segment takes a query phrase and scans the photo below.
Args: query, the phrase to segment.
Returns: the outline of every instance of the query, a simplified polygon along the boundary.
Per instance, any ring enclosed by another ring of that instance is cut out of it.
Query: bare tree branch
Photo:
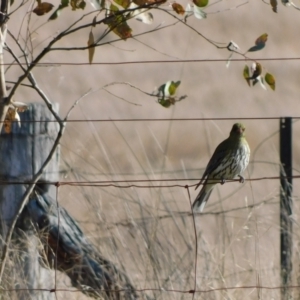
[[[3,0],[1,1],[0,12],[0,135],[1,133],[6,114],[8,110],[8,106],[10,101],[7,98],[7,93],[5,79],[4,64],[4,60],[3,55],[7,29],[6,20],[7,22],[7,15],[9,8],[9,0]]]

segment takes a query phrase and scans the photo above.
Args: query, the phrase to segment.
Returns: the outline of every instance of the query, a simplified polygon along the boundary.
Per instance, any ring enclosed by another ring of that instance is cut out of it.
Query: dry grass
[[[280,299],[280,290],[259,288],[280,286],[279,251],[279,180],[274,180],[248,181],[243,185],[228,182],[214,191],[204,213],[195,217],[197,233],[198,252],[195,260],[196,239],[187,190],[182,187],[163,187],[171,182],[139,183],[150,187],[123,188],[126,182],[117,187],[91,186],[63,186],[59,188],[58,200],[82,226],[85,232],[104,256],[123,268],[137,289],[147,290],[139,293],[157,299],[191,299],[193,295],[174,291],[187,291],[193,288],[196,276],[196,290],[208,291],[195,294],[195,299]],[[224,63],[180,63],[113,66],[64,66],[52,68],[39,68],[35,70],[40,86],[55,102],[59,102],[62,115],[67,111],[74,101],[91,88],[95,90],[108,83],[116,81],[130,82],[149,92],[156,86],[170,79],[182,81],[181,92],[188,95],[187,99],[168,109],[159,106],[153,99],[127,87],[115,86],[111,91],[142,106],[133,106],[102,91],[91,94],[75,108],[73,118],[86,119],[135,118],[248,117],[299,116],[299,61],[261,62],[266,69],[275,75],[277,82],[277,92],[265,91],[257,87],[250,89],[241,77],[244,62],[232,63],[228,70]],[[207,162],[216,145],[226,137],[234,121],[174,121],[170,122],[98,122],[69,123],[61,145],[62,157],[62,181],[138,180],[160,179],[188,179],[177,184],[195,184]],[[209,15],[207,20],[201,21],[190,19],[189,24],[212,39],[226,43],[233,40],[246,51],[260,34],[268,32],[269,40],[265,49],[252,54],[252,58],[289,57],[299,56],[300,41],[295,39],[300,23],[299,12],[281,7],[277,16],[262,1],[250,1],[247,5],[235,10]],[[156,33],[140,37],[141,41],[154,47],[154,51],[133,40],[97,48],[94,62],[168,59],[163,53],[184,59],[198,59],[227,58],[229,53],[214,48],[182,24]],[[245,178],[279,176],[278,120],[245,120],[247,137],[252,151],[252,159]],[[79,16],[64,11],[65,18],[45,25],[43,34],[36,34],[34,42],[38,50],[46,43],[38,44],[71,19]],[[44,62],[87,62],[87,52],[52,52]],[[294,261],[293,284],[300,285],[298,265],[300,239],[297,231],[299,224],[294,223]],[[300,168],[299,121],[294,123],[294,175],[298,175]],[[60,45],[87,44],[88,30],[68,39],[61,41]],[[37,95],[23,87],[16,97],[21,101],[38,100]],[[57,292],[58,299],[86,299],[79,293]],[[294,182],[294,219],[298,222],[298,191],[297,178]],[[155,13],[155,26],[164,21],[168,23],[173,21],[161,13]],[[210,9],[236,6],[237,1],[222,1]],[[65,277],[59,277],[58,287],[72,289]],[[8,74],[11,80],[20,75],[20,70],[13,67]],[[132,22],[135,31],[147,30],[146,25]],[[300,299],[299,289],[291,289],[293,299]],[[197,195],[190,187],[191,201]],[[102,28],[96,28],[94,33],[100,35]]]
[[[173,299],[190,298],[191,294],[183,294],[179,292],[160,292],[159,289],[168,290],[187,291],[194,288],[194,282],[196,273],[197,290],[212,291],[198,294],[195,299],[279,299],[280,290],[258,288],[254,286],[275,287],[280,286],[279,267],[279,180],[263,180],[261,181],[249,181],[242,185],[235,183],[228,183],[214,191],[204,213],[195,217],[198,244],[197,269],[195,274],[195,236],[187,190],[183,187],[161,187],[174,182],[144,182],[134,184],[147,187],[122,188],[130,183],[120,183],[120,187],[72,187],[64,186],[60,188],[59,201],[64,201],[73,211],[84,227],[103,255],[110,258],[125,269],[138,289],[149,289],[148,294],[156,299]],[[94,140],[96,134],[100,147],[89,150],[97,157],[89,157],[95,161],[99,160],[99,166],[106,166],[106,176],[103,170],[96,174],[88,173],[88,158],[84,155],[85,163],[79,168],[73,169],[65,180],[73,181],[129,180],[170,179],[199,178],[201,173],[189,159],[182,158],[181,152],[185,148],[170,146],[177,140],[171,128],[166,134],[164,139],[159,135],[161,131],[153,129],[156,125],[131,124],[121,126],[111,125],[111,136],[118,141],[117,147],[110,146],[111,138],[101,138],[101,130],[94,129]],[[252,161],[246,174],[247,179],[268,176],[279,176],[278,151],[275,146],[279,135],[270,132],[264,140],[252,142]],[[198,132],[189,132],[189,138],[183,136],[180,144],[189,146],[188,139],[197,139]],[[175,182],[182,185],[196,183],[191,180]],[[201,139],[202,149],[210,142],[206,139]],[[191,201],[197,193],[190,187]],[[77,210],[78,206],[86,208],[86,214]],[[299,125],[295,122],[294,129],[295,137]],[[295,188],[295,212],[298,206]],[[273,148],[267,158],[264,153]],[[296,247],[298,238],[296,233],[294,239]],[[297,296],[297,290],[293,290],[295,300]],[[126,134],[132,135],[129,143]],[[135,135],[130,131],[136,127]],[[251,123],[247,127],[251,132]],[[274,121],[274,133],[277,129]],[[185,128],[192,125],[184,124]],[[201,156],[205,156],[204,150]]]

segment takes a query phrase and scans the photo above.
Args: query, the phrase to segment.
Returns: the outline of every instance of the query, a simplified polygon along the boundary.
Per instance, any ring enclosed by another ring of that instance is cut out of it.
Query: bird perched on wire
[[[219,180],[223,185],[226,180],[230,180],[238,176],[240,177],[240,182],[244,183],[244,177],[241,175],[248,165],[250,157],[250,149],[244,134],[245,129],[244,125],[240,123],[235,123],[232,128],[229,137],[219,144],[212,156],[200,181],[195,189],[197,189],[202,183],[203,186],[195,200],[192,206],[193,212],[202,212],[210,196],[213,189]]]

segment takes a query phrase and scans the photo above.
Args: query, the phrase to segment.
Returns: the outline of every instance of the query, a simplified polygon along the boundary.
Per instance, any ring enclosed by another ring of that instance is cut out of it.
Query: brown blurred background
[[[53,51],[42,60],[50,66],[34,68],[34,73],[40,86],[53,102],[59,102],[61,116],[65,115],[75,101],[87,92],[92,91],[73,109],[70,120],[86,120],[86,122],[69,122],[61,144],[61,181],[82,181],[160,179],[183,179],[174,185],[196,184],[216,146],[228,135],[234,120],[135,122],[102,122],[88,121],[97,119],[176,118],[237,118],[245,124],[247,137],[252,153],[251,162],[245,174],[245,179],[279,175],[279,120],[242,120],[249,117],[299,117],[300,72],[298,60],[280,60],[264,61],[259,59],[300,57],[300,12],[279,2],[277,15],[264,1],[249,1],[237,8],[241,1],[223,1],[206,8],[207,19],[200,21],[191,16],[187,23],[209,39],[226,44],[232,40],[245,52],[262,33],[269,35],[265,48],[248,56],[259,60],[265,71],[272,73],[276,79],[276,91],[262,89],[259,85],[249,88],[242,75],[245,61],[233,62],[226,69],[225,62],[165,62],[169,60],[198,60],[227,59],[230,53],[225,49],[219,50],[182,23],[132,39],[107,44],[96,49],[93,65],[64,65],[64,63],[88,63],[88,51]],[[154,188],[135,188],[63,186],[59,187],[58,200],[80,224],[88,236],[104,256],[123,268],[138,289],[190,290],[194,288],[195,264],[195,236],[187,191],[181,187],[164,188],[172,182],[136,183]],[[262,180],[243,183],[229,183],[215,189],[202,215],[196,216],[198,248],[197,263],[197,289],[204,290],[257,285],[275,287],[280,285],[279,250],[279,180]],[[21,41],[28,29],[32,34],[33,56],[37,55],[55,35],[81,16],[83,11],[73,12],[67,7],[56,21],[46,22],[49,16],[38,17],[33,15],[29,24],[20,22],[29,8],[26,6],[11,16],[8,27],[16,36],[21,29]],[[133,105],[104,91],[101,87],[114,82],[128,82],[149,93],[168,80],[182,81],[177,94],[189,96],[168,109],[160,106],[155,99],[125,85],[116,85],[106,88],[112,93],[138,105]],[[280,299],[280,289],[237,288],[196,294],[195,299]],[[174,18],[161,11],[153,10],[154,22],[150,26],[132,19],[129,23],[134,34],[176,22]],[[57,42],[56,47],[77,47],[86,45],[90,27]],[[299,175],[300,166],[299,145],[300,123],[296,118],[293,127],[293,151],[294,175]],[[294,232],[294,263],[293,284],[299,284],[299,226],[296,222]],[[147,294],[156,299],[191,299],[191,295],[173,292],[148,291]],[[41,101],[31,89],[22,86],[16,95],[16,101],[32,102]],[[298,223],[298,179],[294,179],[294,218]],[[13,81],[22,74],[18,66],[14,66],[7,72],[7,79]],[[58,298],[86,299],[80,294],[58,293]],[[142,61],[138,64],[110,65],[95,64],[102,62],[125,62]],[[95,37],[99,37],[106,27],[102,25],[93,29]],[[63,276],[58,285],[70,287],[68,281]],[[111,33],[103,41],[113,41],[118,37]],[[296,288],[292,297],[299,300],[300,294]],[[190,188],[191,201],[198,193]],[[165,61],[160,63],[142,63],[150,60]],[[160,7],[171,10],[169,3]],[[86,12],[92,9],[88,2]],[[188,2],[180,2],[184,7]],[[62,63],[58,66],[50,63]]]

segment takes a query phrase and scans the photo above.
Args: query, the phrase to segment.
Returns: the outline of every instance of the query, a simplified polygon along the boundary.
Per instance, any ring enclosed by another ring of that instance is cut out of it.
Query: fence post
[[[44,162],[53,144],[58,132],[58,125],[46,105],[39,103],[29,104],[27,111],[20,114],[21,120],[20,127],[16,121],[12,125],[12,129],[11,133],[6,133],[2,132],[0,142],[0,152],[1,156],[0,165],[0,179],[2,183],[0,186],[0,233],[1,239],[5,237],[18,208],[20,200],[21,200],[26,188],[26,181],[30,182],[32,178]],[[10,256],[6,265],[2,286],[9,290],[1,292],[1,297],[12,299],[28,299],[41,300],[56,299],[54,293],[46,292],[38,289],[51,289],[54,285],[53,275],[45,268],[41,267],[40,260],[41,255],[39,251],[40,247],[40,243],[31,225],[31,221],[27,218],[24,212],[18,220],[10,247]],[[59,168],[59,152],[58,150],[40,180],[47,181],[57,181]],[[55,186],[46,193],[55,193]],[[24,185],[19,183],[24,181]],[[19,184],[12,184],[16,182]]]
[[[49,300],[56,299],[56,277],[51,270],[64,272],[70,279],[72,285],[79,291],[91,297],[108,300],[133,300],[138,299],[136,292],[127,275],[99,253],[98,249],[91,244],[78,225],[65,209],[59,206],[56,196],[56,189],[53,183],[59,181],[59,147],[56,152],[32,194],[16,225],[12,241],[9,246],[10,251],[0,289],[0,299],[37,300]],[[48,155],[58,134],[58,125],[46,105],[39,103],[29,104],[29,109],[21,115],[21,127],[14,121],[11,133],[2,133],[0,140],[0,251],[2,241],[15,215],[26,188],[26,182],[30,182],[32,178],[41,167]]]
[[[280,118],[280,160],[281,164],[280,169],[280,249],[281,271],[281,283],[283,287],[281,291],[281,299],[286,300],[290,298],[290,292],[287,286],[291,283],[292,265],[292,219],[289,217],[292,213],[292,117]]]

